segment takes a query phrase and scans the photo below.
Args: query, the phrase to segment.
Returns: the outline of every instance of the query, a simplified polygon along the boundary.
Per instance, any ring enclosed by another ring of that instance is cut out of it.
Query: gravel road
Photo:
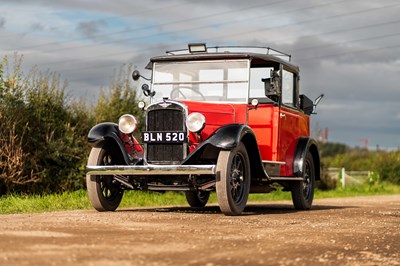
[[[174,207],[125,209],[110,213],[99,213],[93,210],[10,215],[0,215],[0,265],[193,265],[385,265],[400,265],[400,195],[328,199],[315,200],[313,210],[300,212],[294,210],[291,202],[280,202],[252,203],[247,206],[243,215],[238,217],[228,217],[223,215],[215,205],[199,209],[192,209],[185,207]]]

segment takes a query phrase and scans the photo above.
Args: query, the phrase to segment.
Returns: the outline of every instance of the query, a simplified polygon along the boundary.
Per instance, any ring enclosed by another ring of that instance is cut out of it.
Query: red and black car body
[[[132,135],[138,126],[135,118],[128,114],[121,117],[118,123],[101,123],[92,128],[87,137],[92,148],[87,167],[87,184],[89,197],[93,206],[100,211],[111,211],[117,208],[125,190],[184,191],[189,205],[193,207],[203,207],[207,202],[210,192],[216,191],[218,202],[222,212],[227,215],[238,215],[244,210],[249,193],[266,193],[274,191],[279,184],[285,191],[291,191],[295,209],[309,209],[312,205],[315,183],[320,177],[320,159],[317,144],[310,136],[310,116],[316,104],[300,93],[299,68],[287,60],[281,58],[288,55],[267,48],[267,53],[237,52],[211,52],[203,51],[173,54],[151,58],[147,68],[152,71],[151,86],[143,85],[143,93],[151,98],[149,104],[140,103],[144,114],[142,138],[137,140]],[[141,76],[136,70],[133,76],[135,80]]]

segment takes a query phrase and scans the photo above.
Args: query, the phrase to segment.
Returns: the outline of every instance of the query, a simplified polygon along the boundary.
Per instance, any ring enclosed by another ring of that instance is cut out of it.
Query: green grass
[[[4,197],[0,198],[0,214],[21,213],[40,212],[51,211],[66,210],[87,209],[91,207],[84,190],[72,192],[65,192],[61,194],[53,194],[41,196],[42,195],[11,195]]]
[[[73,192],[66,192],[61,194],[41,195],[11,195],[0,198],[0,214],[28,213],[70,210],[88,209],[92,209],[85,190]],[[122,208],[148,207],[155,206],[187,206],[187,202],[183,193],[171,192],[161,193],[134,191],[129,191],[124,194],[124,197],[120,206]],[[388,185],[378,185],[373,187],[368,186],[340,188],[329,191],[324,191],[316,190],[315,195],[316,199],[322,198],[343,197],[392,194],[400,194],[400,186]],[[267,194],[250,194],[249,198],[249,202],[259,202],[272,201],[291,200],[291,193],[279,191]],[[209,203],[217,203],[215,192],[210,197]]]
[[[368,186],[369,185],[361,186],[351,186],[344,188],[338,188],[334,190],[323,191],[317,190],[315,192],[315,198],[326,198],[343,197],[364,196],[381,195],[385,195],[400,194],[400,186],[393,185],[389,184],[382,184],[378,185]]]

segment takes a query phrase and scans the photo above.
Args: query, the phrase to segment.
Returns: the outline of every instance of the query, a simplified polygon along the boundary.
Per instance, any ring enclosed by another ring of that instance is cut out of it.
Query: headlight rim
[[[185,123],[187,128],[190,132],[197,133],[201,132],[204,128],[206,124],[206,120],[204,115],[202,113],[198,112],[193,112],[187,116],[186,121]],[[195,117],[196,119],[196,115],[198,120],[195,122],[199,121],[201,122],[201,126],[196,128],[193,128],[193,125],[192,118]],[[192,123],[192,124],[188,124],[191,123]]]
[[[138,127],[138,122],[136,118],[133,115],[129,114],[125,114],[121,116],[118,121],[118,127],[119,131],[123,133],[124,134],[131,134],[136,131],[136,130]],[[131,127],[129,130],[125,130],[121,124],[121,120],[126,118],[130,118],[133,123],[133,130]]]

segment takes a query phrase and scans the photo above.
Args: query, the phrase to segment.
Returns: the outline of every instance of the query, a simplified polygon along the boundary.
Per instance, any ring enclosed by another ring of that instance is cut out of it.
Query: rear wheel
[[[89,199],[92,205],[96,210],[101,211],[114,211],[119,205],[122,199],[123,193],[120,183],[116,181],[109,175],[86,175],[86,181]],[[92,148],[89,157],[88,161],[88,165],[94,166],[103,165],[114,165],[118,164],[118,158],[116,153],[102,147],[103,148]]]
[[[225,215],[238,215],[242,213],[247,203],[250,186],[250,165],[248,155],[245,147],[243,143],[240,143],[237,147],[230,151],[220,151],[216,167],[217,175],[216,190],[218,202],[221,210]]]
[[[185,194],[188,204],[192,207],[203,207],[207,204],[210,194],[210,192],[208,191],[204,191],[198,190],[196,191],[186,191]]]
[[[293,182],[291,185],[291,189],[292,199],[295,209],[300,210],[307,210],[311,208],[313,200],[314,195],[315,181],[315,173],[314,162],[312,154],[308,150],[306,157],[304,161],[304,167],[303,180],[299,182]]]

